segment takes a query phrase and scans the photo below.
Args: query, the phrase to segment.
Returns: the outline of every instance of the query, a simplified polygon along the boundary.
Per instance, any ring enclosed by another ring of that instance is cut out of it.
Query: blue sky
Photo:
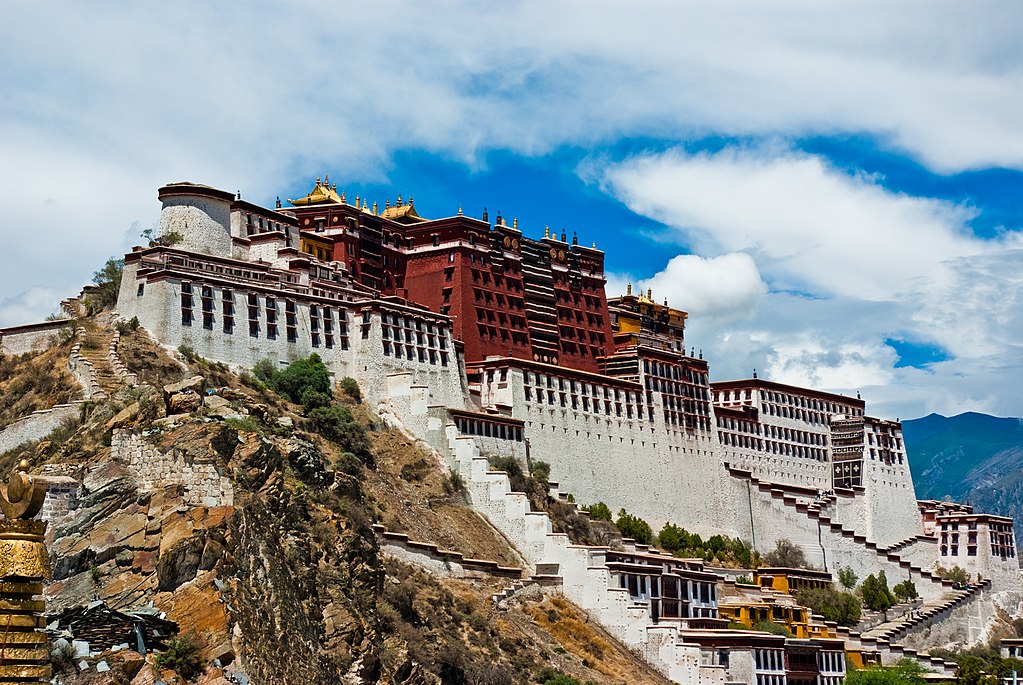
[[[106,257],[127,249],[158,219],[157,187],[184,179],[236,190],[257,203],[301,195],[325,172],[346,191],[379,202],[412,195],[422,215],[500,213],[534,236],[549,226],[606,250],[610,293],[633,283],[690,312],[689,341],[710,359],[712,379],[759,376],[851,394],[860,390],[872,413],[887,417],[977,411],[1021,417],[1023,205],[1023,15],[1015,3],[835,2],[610,3],[576,2],[326,4],[321,2],[151,5],[10,4],[0,34],[0,62],[6,96],[0,100],[0,194],[7,210],[0,222],[0,327],[41,319],[90,278]]]

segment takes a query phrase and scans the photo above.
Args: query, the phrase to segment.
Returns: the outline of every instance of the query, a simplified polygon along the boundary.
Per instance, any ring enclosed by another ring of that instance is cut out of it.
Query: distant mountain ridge
[[[951,499],[972,504],[978,512],[1010,516],[1023,523],[1023,420],[1016,418],[1001,418],[979,413],[970,412],[951,417],[935,414],[902,422],[907,453],[911,464],[917,497],[921,499]],[[1017,540],[1022,532],[1017,525]]]

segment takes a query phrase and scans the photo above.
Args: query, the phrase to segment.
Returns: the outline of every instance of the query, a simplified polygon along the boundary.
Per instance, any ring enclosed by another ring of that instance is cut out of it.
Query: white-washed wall
[[[68,320],[46,322],[27,327],[18,327],[0,330],[0,353],[11,356],[44,350],[52,345],[57,340],[60,330],[65,327],[73,326],[75,322]]]
[[[164,199],[159,224],[159,235],[165,236],[172,232],[178,232],[183,239],[176,246],[183,249],[199,253],[230,257],[232,248],[232,242],[230,234],[230,202],[203,197],[186,195],[168,197]]]
[[[10,424],[0,432],[0,455],[25,443],[44,439],[65,421],[76,420],[81,411],[81,401],[65,404],[57,405],[49,409],[37,411]]]

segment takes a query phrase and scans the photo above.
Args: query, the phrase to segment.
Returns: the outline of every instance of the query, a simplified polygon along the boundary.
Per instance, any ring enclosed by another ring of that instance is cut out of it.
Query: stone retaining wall
[[[184,451],[174,448],[165,453],[149,443],[140,435],[124,429],[114,429],[111,443],[112,458],[127,466],[139,482],[141,490],[158,490],[170,485],[181,485],[185,488],[184,499],[186,504],[194,506],[212,506],[233,505],[233,487],[229,479],[221,475],[213,461],[193,457]]]

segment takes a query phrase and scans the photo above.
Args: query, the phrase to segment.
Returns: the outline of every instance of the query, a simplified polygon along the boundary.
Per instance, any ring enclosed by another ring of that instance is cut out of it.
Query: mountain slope
[[[978,511],[1020,518],[1023,514],[1023,421],[1015,418],[1001,418],[970,412],[951,417],[936,414],[902,422],[907,451],[912,468],[917,497],[923,499],[952,499],[972,504]]]

